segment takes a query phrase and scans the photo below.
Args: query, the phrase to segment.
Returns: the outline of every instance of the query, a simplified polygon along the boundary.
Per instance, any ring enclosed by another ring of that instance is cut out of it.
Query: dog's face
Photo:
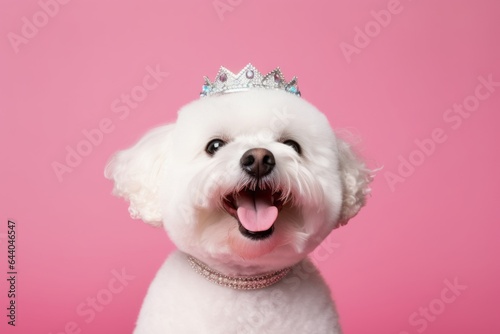
[[[332,229],[347,222],[364,203],[370,173],[350,150],[347,144],[336,138],[325,116],[304,100],[283,91],[256,90],[204,98],[191,103],[181,109],[177,123],[154,129],[132,148],[118,153],[107,167],[106,176],[115,180],[115,193],[128,199],[132,216],[150,222],[161,222],[178,248],[217,268],[247,272],[273,270],[297,263],[318,245]]]

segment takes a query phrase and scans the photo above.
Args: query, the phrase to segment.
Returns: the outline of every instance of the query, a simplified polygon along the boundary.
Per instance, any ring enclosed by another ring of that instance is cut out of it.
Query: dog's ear
[[[358,156],[347,142],[337,137],[337,141],[339,164],[339,172],[343,189],[342,206],[338,226],[344,225],[353,217],[357,214],[366,201],[366,197],[370,192],[369,184],[372,180],[372,171],[368,169],[363,161]]]
[[[113,194],[124,198],[129,201],[129,212],[132,218],[139,219],[154,225],[161,225],[161,210],[159,194],[159,186],[165,174],[164,166],[167,159],[167,154],[170,149],[171,143],[171,135],[175,125],[172,124],[156,128],[150,131],[139,140],[135,145],[128,149],[116,153],[108,163],[105,169],[105,177],[115,182],[114,185]]]

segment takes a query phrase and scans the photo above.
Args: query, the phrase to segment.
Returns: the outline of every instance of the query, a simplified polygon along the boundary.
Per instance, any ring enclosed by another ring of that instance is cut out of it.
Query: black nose
[[[275,165],[275,161],[274,156],[269,150],[262,148],[254,148],[249,150],[244,153],[240,160],[240,164],[243,170],[252,176],[259,178],[269,174],[273,169]]]

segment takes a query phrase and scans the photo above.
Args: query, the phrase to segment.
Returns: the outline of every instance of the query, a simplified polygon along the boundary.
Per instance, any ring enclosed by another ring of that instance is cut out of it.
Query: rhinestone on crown
[[[288,92],[297,96],[301,96],[298,86],[298,81],[296,77],[293,77],[291,81],[287,82],[284,77],[279,67],[278,67],[265,75],[261,74],[253,65],[249,64],[236,74],[221,66],[216,76],[215,80],[212,83],[208,77],[204,77],[205,84],[204,82],[200,96],[203,97],[215,95],[219,95],[227,93],[243,91],[253,88],[278,89]]]

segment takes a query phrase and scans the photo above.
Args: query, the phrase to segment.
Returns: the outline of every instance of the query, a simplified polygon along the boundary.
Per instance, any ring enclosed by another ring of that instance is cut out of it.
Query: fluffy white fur
[[[199,99],[181,109],[176,123],[157,128],[149,132],[134,146],[115,155],[106,168],[105,176],[115,182],[114,193],[130,201],[130,215],[149,223],[163,226],[179,250],[170,255],[151,284],[137,322],[135,334],[186,333],[316,333],[341,333],[328,288],[306,256],[335,228],[348,222],[364,204],[371,173],[352,151],[348,144],[335,136],[325,116],[305,100],[284,91],[255,90]],[[260,181],[280,193],[284,204],[274,224],[274,233],[264,240],[253,240],[241,234],[237,222],[222,206],[224,198],[240,189],[256,186],[256,181],[241,169],[240,157],[251,148],[265,148],[274,154],[276,164],[272,172]],[[257,275],[292,266],[308,275],[292,273],[275,285],[261,290],[242,291],[220,286],[206,280],[189,267],[185,254],[192,255],[218,271],[230,275]],[[208,142],[215,138],[223,139],[226,144],[212,156],[205,151]],[[301,147],[301,154],[283,143],[287,140],[295,140]]]

